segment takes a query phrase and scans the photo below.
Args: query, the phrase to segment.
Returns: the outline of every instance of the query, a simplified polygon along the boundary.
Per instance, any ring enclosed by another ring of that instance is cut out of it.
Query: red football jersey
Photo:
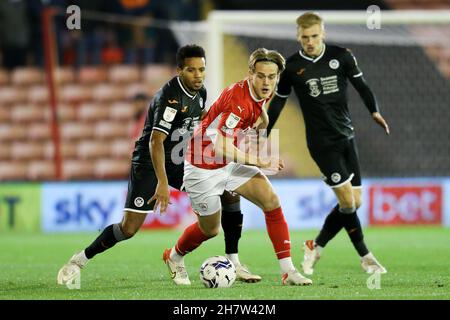
[[[254,126],[262,111],[262,107],[271,98],[263,99],[256,99],[250,90],[250,84],[248,79],[244,79],[223,90],[220,96],[213,104],[199,126],[195,131],[190,143],[186,156],[187,160],[192,164],[198,167],[206,169],[215,169],[223,167],[227,164],[223,157],[215,157],[212,141],[218,133],[226,137],[230,137],[234,139],[235,146],[237,146],[237,136],[244,134]]]

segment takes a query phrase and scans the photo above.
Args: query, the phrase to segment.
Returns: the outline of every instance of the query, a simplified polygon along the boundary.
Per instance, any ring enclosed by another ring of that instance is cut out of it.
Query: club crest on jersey
[[[168,122],[172,122],[174,119],[177,112],[177,110],[173,108],[169,107],[166,107],[166,108],[163,115],[163,119]]]
[[[334,59],[333,59],[329,61],[329,67],[332,69],[337,69],[339,66],[340,65],[338,60]]]
[[[319,88],[319,79],[311,79],[307,81],[306,82],[306,83],[309,87],[310,91],[309,94],[314,97],[315,97],[319,96],[321,92]]]
[[[202,97],[200,97],[199,100],[199,104],[201,109],[205,108],[204,107],[204,102]]]
[[[236,115],[232,113],[231,112],[227,119],[225,123],[225,125],[228,127],[226,128],[234,129],[236,127],[239,122],[241,118]]]

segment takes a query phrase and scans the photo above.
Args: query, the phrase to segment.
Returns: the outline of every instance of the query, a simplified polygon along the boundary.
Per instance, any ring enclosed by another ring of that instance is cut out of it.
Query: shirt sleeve
[[[286,70],[281,73],[279,84],[278,82],[277,88],[275,94],[281,98],[286,98],[290,95],[292,86],[289,75],[286,68]]]
[[[352,52],[351,52],[348,48],[344,54],[343,60],[344,64],[344,69],[346,74],[348,78],[355,78],[359,77],[363,75],[362,71],[359,69],[356,58],[355,57]]]
[[[157,130],[162,132],[168,135],[172,132],[173,128],[173,123],[175,119],[180,108],[180,103],[177,98],[162,98],[157,101],[155,105],[153,126],[153,130]]]
[[[218,127],[218,131],[225,137],[234,137],[235,133],[238,129],[242,128],[243,121],[242,117],[244,114],[243,109],[238,103],[235,99],[229,99],[225,108],[219,120]]]

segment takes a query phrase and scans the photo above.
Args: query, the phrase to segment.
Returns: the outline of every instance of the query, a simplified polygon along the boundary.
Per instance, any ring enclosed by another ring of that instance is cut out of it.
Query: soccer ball
[[[224,288],[232,286],[236,279],[236,270],[234,264],[227,258],[223,256],[213,256],[205,260],[201,266],[200,271],[200,279],[204,285],[208,288]]]

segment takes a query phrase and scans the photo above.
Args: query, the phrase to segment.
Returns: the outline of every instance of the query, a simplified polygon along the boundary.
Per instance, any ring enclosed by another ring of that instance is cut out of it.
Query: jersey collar
[[[249,79],[247,79],[248,89],[252,98],[255,102],[260,102],[266,99],[263,98],[258,100],[253,94],[251,89],[250,86],[251,85]]]
[[[324,54],[326,47],[325,42],[323,45],[323,49],[320,55],[315,58],[312,58],[303,53],[303,51],[301,48],[299,51],[300,56],[309,61],[312,61],[314,63],[321,59]]]
[[[184,87],[178,75],[177,78],[176,76],[179,85],[183,91],[189,98],[194,99],[196,97],[197,93],[194,95],[190,94]]]

